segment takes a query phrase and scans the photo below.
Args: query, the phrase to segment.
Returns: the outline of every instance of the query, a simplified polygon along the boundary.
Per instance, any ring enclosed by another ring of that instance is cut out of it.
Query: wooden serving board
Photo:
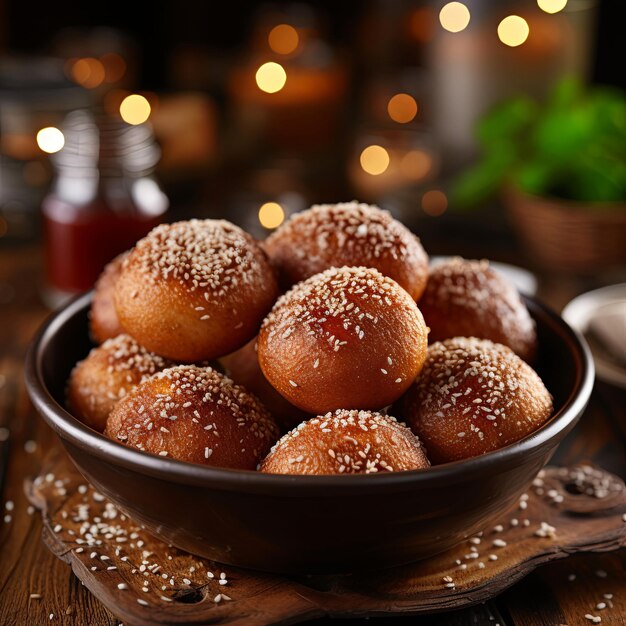
[[[288,624],[326,615],[355,617],[389,614],[414,614],[457,609],[489,600],[541,564],[579,552],[604,552],[626,546],[626,488],[620,478],[588,464],[564,469],[551,467],[541,472],[527,495],[494,525],[449,551],[425,561],[385,571],[362,573],[346,576],[285,577],[226,566],[182,552],[149,535],[92,489],[65,456],[58,454],[48,460],[42,474],[25,485],[29,500],[41,510],[44,524],[43,539],[53,553],[70,564],[80,580],[113,613],[126,623],[137,626],[180,624],[226,624],[230,626]]]

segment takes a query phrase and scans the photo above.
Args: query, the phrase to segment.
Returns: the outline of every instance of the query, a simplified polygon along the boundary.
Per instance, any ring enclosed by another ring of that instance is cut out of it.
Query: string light
[[[261,90],[267,93],[275,93],[281,90],[285,85],[287,78],[286,72],[280,64],[273,62],[267,62],[260,66],[256,73],[256,83]]]
[[[285,213],[281,205],[275,202],[266,202],[259,208],[258,215],[259,221],[264,228],[270,229],[274,229],[281,225],[285,218]]]
[[[400,123],[409,123],[414,119],[418,111],[418,106],[416,100],[408,94],[404,93],[400,93],[395,95],[389,100],[387,109],[389,115],[393,121]]]
[[[137,94],[131,94],[123,99],[119,109],[120,115],[125,122],[132,125],[138,125],[147,121],[151,113],[151,107],[148,101],[144,96]]]
[[[370,145],[361,152],[360,161],[362,167],[365,172],[372,175],[379,175],[385,172],[389,166],[390,158],[386,149],[379,145]]]
[[[45,152],[51,154],[58,152],[64,147],[65,139],[62,131],[55,127],[45,127],[38,131],[36,138],[37,143],[40,149]]]
[[[516,15],[510,15],[502,20],[498,26],[498,36],[501,42],[511,47],[516,47],[524,43],[528,37],[530,29],[525,19]]]
[[[564,9],[567,4],[568,0],[537,0],[537,3],[540,9],[547,13],[552,14],[556,13]]]
[[[444,5],[439,14],[439,19],[441,24],[444,29],[450,32],[455,33],[462,31],[467,27],[470,21],[470,13],[468,8],[462,2],[450,2]]]
[[[296,50],[299,44],[299,36],[295,28],[287,24],[281,24],[274,27],[270,32],[268,36],[268,42],[271,49],[278,54],[286,55],[290,54]]]

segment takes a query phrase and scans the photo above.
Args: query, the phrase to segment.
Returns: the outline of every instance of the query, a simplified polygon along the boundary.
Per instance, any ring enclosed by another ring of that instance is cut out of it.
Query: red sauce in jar
[[[41,206],[43,211],[46,275],[50,302],[60,303],[68,296],[90,289],[106,264],[118,254],[129,249],[163,219],[168,203],[167,198],[151,175],[160,155],[149,125],[131,126],[97,111],[78,110],[68,114],[64,124],[65,145],[53,158],[56,174],[53,187]]]
[[[142,214],[130,205],[123,211],[112,211],[102,199],[97,199],[86,207],[76,207],[53,195],[46,199],[43,207],[45,246],[45,266],[48,285],[59,291],[68,292],[79,292],[87,290],[92,287],[104,267],[112,258],[131,247],[161,221],[161,216],[151,216]]]

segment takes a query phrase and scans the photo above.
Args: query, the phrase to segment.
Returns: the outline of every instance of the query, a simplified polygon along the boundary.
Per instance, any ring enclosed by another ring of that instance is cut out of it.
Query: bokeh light
[[[470,13],[468,8],[462,2],[450,2],[444,5],[439,14],[439,19],[442,26],[445,30],[454,33],[464,30],[468,25],[470,21]]]
[[[71,66],[70,73],[73,80],[84,87],[92,89],[101,85],[105,79],[105,69],[101,61],[91,57],[77,59]]]
[[[435,25],[435,15],[432,7],[428,6],[423,6],[415,9],[411,14],[409,21],[409,29],[410,33],[415,40],[421,43],[427,43],[432,39]]]
[[[281,205],[275,202],[266,202],[259,208],[258,215],[259,221],[262,226],[267,229],[274,229],[281,225],[285,218],[285,213]]]
[[[116,53],[107,53],[99,57],[105,71],[105,82],[110,83],[115,83],[121,80],[125,74],[127,68],[126,63],[120,55]]]
[[[537,3],[540,9],[547,13],[552,14],[556,13],[562,10],[566,7],[568,0],[537,0]]]
[[[281,24],[274,27],[270,32],[268,38],[268,42],[271,49],[278,54],[286,55],[290,54],[296,50],[299,44],[299,35],[295,28],[287,24]]]
[[[440,190],[429,190],[422,196],[422,210],[428,215],[435,217],[442,215],[446,210],[448,206],[448,200],[446,194]]]
[[[411,150],[404,155],[400,163],[400,167],[404,175],[411,180],[420,180],[426,176],[430,171],[432,166],[432,158],[428,153],[421,150]]]
[[[400,93],[393,96],[388,103],[388,113],[392,120],[399,123],[409,123],[414,119],[418,111],[418,106],[416,100],[408,94],[404,93]]]
[[[256,81],[259,88],[266,93],[275,93],[281,90],[285,85],[287,78],[286,72],[280,64],[273,62],[267,62],[260,66],[256,73]]]
[[[361,166],[366,173],[373,175],[379,175],[385,172],[389,165],[390,159],[389,154],[386,149],[379,145],[370,145],[361,152],[360,159]]]
[[[125,122],[132,125],[138,125],[146,122],[150,115],[151,111],[151,107],[149,102],[144,96],[137,94],[131,94],[123,99],[119,109],[120,115]]]
[[[525,19],[516,15],[510,15],[502,20],[498,26],[498,36],[501,42],[511,47],[515,47],[524,43],[528,37],[530,29]]]
[[[45,152],[51,154],[55,153],[61,150],[66,142],[62,131],[55,127],[45,127],[38,131],[36,138],[37,143],[40,149]]]

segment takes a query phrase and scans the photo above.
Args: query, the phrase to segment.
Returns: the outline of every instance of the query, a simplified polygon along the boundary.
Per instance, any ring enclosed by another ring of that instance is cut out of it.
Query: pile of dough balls
[[[534,323],[516,289],[484,261],[448,260],[429,270],[428,257],[417,237],[387,212],[373,206],[353,202],[315,206],[293,216],[262,243],[226,220],[192,220],[157,226],[131,250],[111,261],[96,284],[90,314],[90,335],[97,345],[71,372],[67,389],[67,408],[82,422],[120,444],[151,454],[197,464],[283,474],[351,474],[417,470],[486,453],[521,439],[543,425],[552,415],[552,398],[531,365],[538,349]]]

